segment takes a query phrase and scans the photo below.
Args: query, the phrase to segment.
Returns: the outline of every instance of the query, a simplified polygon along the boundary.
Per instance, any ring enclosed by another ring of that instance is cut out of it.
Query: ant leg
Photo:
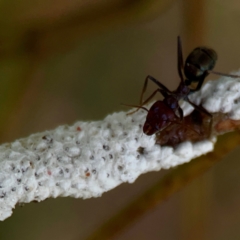
[[[200,111],[201,112],[205,113],[207,115],[212,118],[212,113],[211,115],[208,111],[201,107],[191,102],[187,96],[185,99],[185,100],[196,109]]]
[[[182,73],[183,65],[183,61],[182,48],[181,39],[179,35],[177,39],[178,43],[177,45],[178,55],[178,73],[180,77],[182,83],[183,82],[184,82],[183,74]]]
[[[212,71],[213,70],[208,70],[207,73],[211,73],[217,75],[228,77],[235,78],[240,78],[240,76],[236,75],[226,74],[218,72]],[[200,79],[198,84],[196,88],[195,89],[191,89],[190,92],[191,93],[195,92],[201,89],[202,85],[204,81],[205,76],[201,79]]]
[[[166,98],[169,96],[165,90],[161,89],[159,89],[159,91],[165,99]]]
[[[201,79],[200,79],[198,83],[196,88],[194,89],[190,89],[190,93],[192,93],[200,90],[203,84],[205,77],[205,76]]]
[[[210,70],[208,70],[208,72],[216,75],[224,76],[234,78],[240,78],[240,76],[237,75],[227,74],[222,73]]]
[[[142,106],[136,105],[124,104],[120,104],[125,106],[134,107],[138,109],[132,112],[128,113],[126,114],[129,115],[130,115],[139,110],[140,108],[148,112],[148,109]]]
[[[138,108],[134,111],[127,114],[128,115],[132,114],[138,111],[140,107],[141,108],[145,108],[143,107],[142,106],[146,104],[155,96],[157,92],[160,92],[160,89],[155,90],[145,101],[144,101],[139,105],[141,106],[131,105],[127,105],[125,104],[123,105],[136,107]]]
[[[201,107],[191,102],[187,96],[185,99],[185,100],[196,109],[201,112],[205,113],[206,115],[210,117],[209,130],[208,137],[210,137],[212,126],[213,122],[213,118],[212,113],[211,115],[208,111]]]
[[[140,98],[140,103],[142,106],[143,100],[143,96],[146,90],[148,82],[148,80],[151,80],[152,81],[159,86],[159,88],[164,90],[169,93],[173,93],[171,91],[156,79],[153,77],[149,75],[148,75],[145,80],[144,84]]]
[[[183,112],[182,108],[179,107],[178,110],[179,115],[181,122],[183,119]]]
[[[146,104],[155,96],[157,92],[160,92],[161,94],[161,89],[159,89],[155,90],[144,102],[143,101],[141,105],[145,105]]]

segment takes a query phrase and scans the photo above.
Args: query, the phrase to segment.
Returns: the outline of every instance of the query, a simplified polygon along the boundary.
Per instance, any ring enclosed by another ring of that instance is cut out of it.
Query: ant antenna
[[[125,104],[121,103],[121,105],[132,107],[136,108],[138,108],[134,111],[126,114],[129,115],[130,115],[138,111],[140,108],[148,112],[149,110],[146,108],[142,106],[137,105],[133,105]]]
[[[228,77],[235,78],[240,78],[240,76],[238,75],[226,74],[214,71],[210,70],[207,71],[207,72],[217,75]]]

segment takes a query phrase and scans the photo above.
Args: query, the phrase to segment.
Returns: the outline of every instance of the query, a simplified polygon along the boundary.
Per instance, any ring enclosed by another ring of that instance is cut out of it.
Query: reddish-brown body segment
[[[147,135],[152,135],[157,132],[163,129],[168,126],[171,122],[175,121],[178,118],[175,114],[173,110],[162,101],[156,101],[151,107],[148,112],[145,123],[143,127],[143,132]]]

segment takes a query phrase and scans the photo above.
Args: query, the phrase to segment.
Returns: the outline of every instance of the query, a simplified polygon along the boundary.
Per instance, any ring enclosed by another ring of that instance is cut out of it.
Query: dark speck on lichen
[[[5,191],[4,193],[3,191],[0,195],[0,198],[4,198],[6,195]]]
[[[41,138],[46,141],[48,143],[52,143],[53,141],[53,140],[50,136],[46,135]]]
[[[144,154],[144,148],[143,147],[139,147],[137,150],[138,153],[143,154]]]
[[[103,145],[103,149],[107,151],[109,151],[109,149],[110,149],[108,145]]]
[[[122,171],[123,169],[123,167],[119,165],[118,168],[119,171]]]

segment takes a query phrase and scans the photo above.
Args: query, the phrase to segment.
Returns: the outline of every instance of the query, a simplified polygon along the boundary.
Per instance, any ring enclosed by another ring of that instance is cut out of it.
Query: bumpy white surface
[[[105,192],[124,182],[133,183],[140,174],[150,171],[157,171],[163,168],[169,168],[187,162],[196,157],[213,150],[214,141],[204,141],[193,144],[189,142],[182,143],[176,148],[159,146],[155,144],[155,136],[147,136],[141,131],[146,115],[145,111],[141,110],[134,114],[127,117],[125,112],[115,113],[106,117],[103,121],[91,122],[78,122],[71,126],[60,126],[54,130],[32,135],[27,138],[18,140],[12,143],[0,145],[0,220],[4,220],[12,214],[12,210],[18,201],[26,203],[34,200],[40,201],[50,197],[66,196],[86,198],[101,196]],[[218,81],[211,81],[205,84],[199,92],[191,96],[191,100],[198,104],[202,103],[209,112],[216,112],[221,111],[227,113],[234,119],[240,119],[240,79],[222,78]],[[189,113],[191,108],[188,104],[183,103],[184,113]],[[138,152],[139,147],[145,148],[142,154]]]
[[[191,101],[198,105],[202,104],[205,109],[211,113],[215,113],[220,112],[228,114],[229,118],[236,120],[240,120],[240,78],[221,77],[215,81],[209,81],[205,83],[199,91],[195,93],[190,96]],[[185,110],[185,114],[191,113],[192,108],[188,103],[184,103]],[[240,76],[240,71],[232,72],[231,74]]]

